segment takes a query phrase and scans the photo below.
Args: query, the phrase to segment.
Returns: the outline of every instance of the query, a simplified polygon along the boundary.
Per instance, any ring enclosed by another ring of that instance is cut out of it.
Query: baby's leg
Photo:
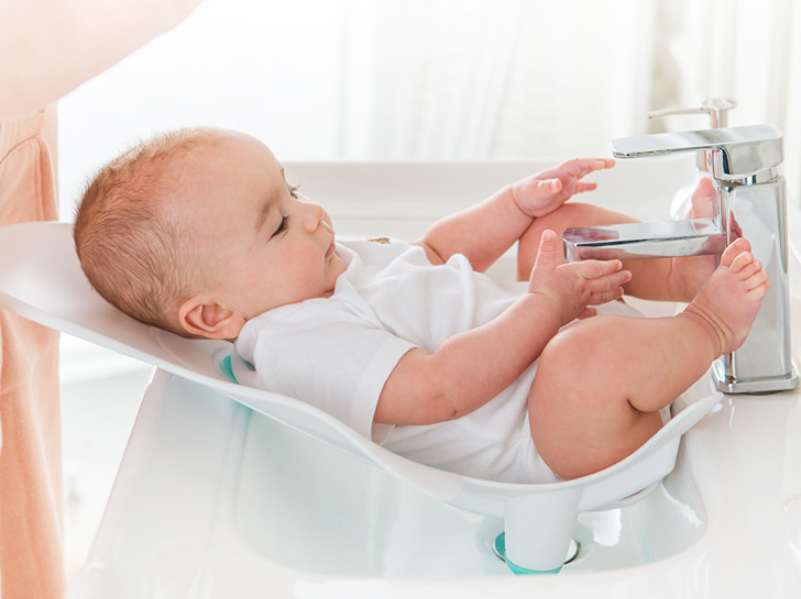
[[[645,299],[680,301],[689,302],[714,269],[715,259],[709,256],[683,258],[669,258],[627,261],[623,268],[631,271],[633,276],[630,282],[624,286],[627,294]],[[535,220],[518,242],[517,279],[528,280],[535,260],[542,233],[547,229],[554,230],[560,238],[565,229],[578,226],[600,226],[639,222],[629,216],[589,204],[573,202],[565,204],[555,211]],[[694,194],[692,205],[688,218],[712,217],[714,192],[709,180],[704,178]]]
[[[574,478],[598,471],[619,461],[637,449],[662,426],[658,410],[668,405],[707,371],[714,359],[737,348],[743,343],[769,287],[766,273],[752,255],[747,241],[740,239],[725,250],[721,263],[684,312],[674,317],[653,319],[599,316],[575,323],[555,337],[543,351],[529,399],[531,431],[535,444],[546,463],[562,478]]]

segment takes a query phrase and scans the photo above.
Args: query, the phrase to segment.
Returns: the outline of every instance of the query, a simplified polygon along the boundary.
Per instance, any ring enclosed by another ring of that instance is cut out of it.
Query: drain
[[[521,569],[515,565],[507,562],[505,555],[505,532],[497,536],[492,546],[495,556],[509,565],[513,572],[518,573],[522,573]],[[580,547],[580,543],[571,538],[563,565],[566,565],[577,559]],[[561,567],[554,571],[557,572]]]

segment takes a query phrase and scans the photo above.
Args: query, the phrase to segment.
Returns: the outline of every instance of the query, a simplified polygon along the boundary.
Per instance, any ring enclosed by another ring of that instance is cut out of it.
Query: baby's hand
[[[538,294],[550,300],[560,315],[562,326],[577,318],[585,318],[595,314],[595,310],[586,306],[602,304],[623,296],[623,284],[631,279],[630,271],[622,270],[622,262],[618,260],[589,260],[566,264],[559,264],[558,257],[560,250],[558,236],[552,231],[548,230],[543,233],[535,264],[530,277],[529,293]]]
[[[594,171],[613,167],[615,163],[613,159],[573,159],[565,162],[558,166],[523,179],[511,185],[512,198],[520,209],[526,214],[532,217],[538,217],[543,216],[555,210],[575,194],[596,189],[597,184],[593,182],[585,182],[580,179]]]

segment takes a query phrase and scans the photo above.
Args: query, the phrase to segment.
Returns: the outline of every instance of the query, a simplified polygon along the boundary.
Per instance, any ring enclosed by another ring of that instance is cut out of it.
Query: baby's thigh
[[[628,383],[631,365],[619,350],[620,336],[616,332],[624,331],[630,319],[620,316],[600,315],[574,324],[558,333],[545,348],[539,360],[536,376],[530,391],[528,405],[531,434],[539,455],[554,472],[566,480],[596,472],[619,461],[637,449],[661,427],[659,412],[645,413],[635,409],[629,401],[631,389]]]
[[[542,233],[546,230],[554,230],[560,238],[565,230],[572,227],[587,226],[598,226],[632,222],[637,222],[629,216],[594,205],[577,202],[568,202],[553,212],[535,219],[531,225],[519,240],[517,257],[518,261],[518,280],[527,280],[534,264]]]

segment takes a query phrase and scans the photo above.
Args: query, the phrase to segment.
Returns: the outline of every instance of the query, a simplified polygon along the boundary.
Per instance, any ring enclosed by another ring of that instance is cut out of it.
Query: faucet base
[[[739,381],[725,374],[724,358],[721,357],[712,364],[713,378],[719,391],[729,394],[754,394],[779,392],[794,389],[799,385],[799,376],[794,366],[786,376],[771,377]]]

